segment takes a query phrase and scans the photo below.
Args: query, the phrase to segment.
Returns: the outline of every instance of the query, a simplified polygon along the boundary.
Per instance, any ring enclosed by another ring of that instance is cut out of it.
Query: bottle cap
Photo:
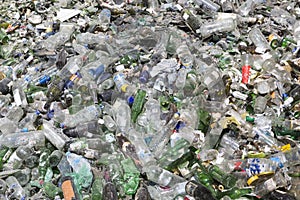
[[[260,178],[256,175],[251,177],[247,180],[247,183],[249,186],[259,179]]]

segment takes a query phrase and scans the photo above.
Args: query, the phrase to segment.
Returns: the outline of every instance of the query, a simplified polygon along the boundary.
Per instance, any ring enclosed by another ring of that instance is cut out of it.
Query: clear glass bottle
[[[67,136],[63,134],[60,133],[54,129],[52,123],[51,125],[50,121],[43,120],[43,133],[47,139],[48,140],[58,149],[61,150],[65,145],[68,140],[69,140]]]
[[[266,39],[262,33],[258,28],[252,28],[250,32],[249,33],[249,37],[258,50],[258,52],[263,52],[269,49],[271,49],[269,44],[268,43]]]
[[[4,145],[8,147],[15,148],[16,148],[22,145],[26,145],[30,147],[43,147],[45,144],[45,138],[44,131],[32,131],[28,132],[19,132],[3,135],[0,136],[0,146]]]
[[[199,32],[203,38],[206,38],[210,36],[215,33],[220,33],[227,32],[227,33],[232,31],[236,28],[236,24],[234,20],[230,18],[226,19],[223,19],[215,21],[201,25]]]
[[[23,186],[24,186],[30,181],[31,177],[31,169],[27,168],[24,169],[23,169],[20,171],[15,173],[14,175],[22,187]]]
[[[91,105],[81,109],[81,110],[65,119],[63,123],[64,126],[70,128],[76,127],[78,125],[82,123],[88,122],[93,120],[97,120],[100,115],[101,112],[99,106],[97,105]]]
[[[167,186],[171,187],[179,183],[185,182],[185,179],[166,170],[158,166],[152,165],[144,168],[143,170],[146,174],[149,180],[150,180],[162,186]]]
[[[9,190],[13,191],[12,193],[8,195],[9,200],[10,199],[14,198],[19,199],[24,199],[26,198],[26,194],[25,191],[18,181],[14,176],[10,176],[5,180]]]
[[[212,1],[210,0],[197,0],[194,2],[198,5],[210,10],[217,12],[220,8],[220,6]]]

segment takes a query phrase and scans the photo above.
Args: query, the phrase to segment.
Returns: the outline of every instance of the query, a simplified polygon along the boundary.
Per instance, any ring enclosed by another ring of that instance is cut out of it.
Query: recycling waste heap
[[[300,2],[292,0],[142,0],[23,0],[13,1],[3,0],[0,9],[0,200],[61,200],[115,200],[119,199],[150,200],[228,200],[232,199],[247,200],[300,200],[300,50]]]

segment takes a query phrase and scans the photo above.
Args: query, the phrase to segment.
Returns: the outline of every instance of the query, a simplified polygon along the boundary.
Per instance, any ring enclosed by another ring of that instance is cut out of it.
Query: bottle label
[[[250,73],[251,66],[247,65],[245,66],[243,66],[242,69],[242,83],[246,84],[249,83]]]
[[[121,88],[124,84],[125,75],[122,73],[118,74],[116,74],[113,78],[114,83],[115,81],[116,86],[120,91],[121,89]]]

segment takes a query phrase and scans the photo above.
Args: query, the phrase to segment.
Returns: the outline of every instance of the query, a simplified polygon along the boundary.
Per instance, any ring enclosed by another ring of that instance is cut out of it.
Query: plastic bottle
[[[83,155],[84,157],[94,159],[92,158],[97,158],[101,157],[101,154],[106,153],[113,153],[114,148],[112,147],[111,143],[104,141],[103,140],[99,138],[87,139],[84,138],[73,142],[69,147],[69,151]]]
[[[255,194],[259,196],[263,196],[267,194],[272,191],[276,190],[278,188],[282,187],[286,187],[287,185],[287,180],[282,173],[282,172],[278,171],[273,177],[266,180],[262,182],[255,186],[254,191]]]
[[[181,39],[180,35],[177,32],[175,28],[175,30],[171,29],[169,35],[168,42],[166,47],[166,51],[170,54],[172,55],[175,54],[178,47],[180,45]],[[195,16],[191,14],[193,13],[188,12],[188,10],[183,10],[183,18],[188,21],[192,19],[189,19]],[[194,28],[195,27],[191,27],[195,29],[194,31],[195,31],[200,27],[199,25]],[[188,14],[185,14],[186,13]],[[190,16],[191,15],[193,16]]]
[[[33,60],[33,56],[29,56],[26,60],[24,60],[16,66],[13,69],[13,79],[16,80],[17,76],[24,73],[25,70],[29,63]]]
[[[113,78],[114,81],[117,89],[121,92],[126,93],[126,95],[127,97],[133,94],[136,90],[135,86],[129,83],[125,78],[125,74],[121,73],[118,73],[114,75]]]
[[[220,137],[223,130],[223,128],[221,124],[221,120],[219,119],[216,123],[214,127],[210,129],[206,135],[205,141],[203,146],[203,150],[206,150],[214,148],[214,147],[217,143]]]
[[[147,119],[147,124],[145,125],[149,126],[150,129],[158,130],[161,129],[162,122],[159,120],[160,118],[161,111],[159,101],[153,98],[152,98],[151,94],[148,94],[148,99],[144,106]]]
[[[132,128],[130,129],[129,129],[127,134],[125,135],[128,135],[128,138],[133,145],[134,145],[136,153],[142,166],[144,167],[145,166],[152,165],[156,164],[156,160],[151,152],[144,139],[144,136],[139,132]]]
[[[62,80],[66,80],[78,71],[82,67],[83,63],[83,57],[80,55],[76,56],[75,56],[69,59],[62,69],[58,72],[57,76]]]

